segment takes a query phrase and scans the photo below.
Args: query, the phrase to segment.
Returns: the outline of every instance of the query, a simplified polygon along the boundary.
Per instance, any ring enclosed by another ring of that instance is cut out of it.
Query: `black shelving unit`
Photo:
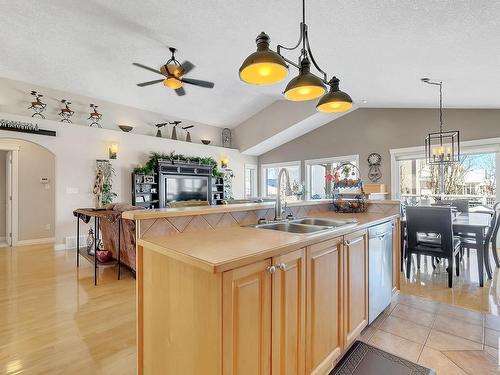
[[[157,173],[150,174],[138,173],[132,173],[132,205],[140,207],[147,209],[159,208],[159,194],[158,192],[159,188],[158,184]]]
[[[225,198],[224,189],[223,177],[218,177],[213,179],[214,182],[212,186],[212,204],[217,205],[222,205]]]

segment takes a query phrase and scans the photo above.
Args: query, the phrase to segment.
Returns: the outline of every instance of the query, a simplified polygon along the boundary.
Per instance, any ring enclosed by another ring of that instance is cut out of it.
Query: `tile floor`
[[[500,333],[500,317],[438,302],[407,294],[400,294],[395,296],[391,305],[377,320],[364,330],[361,340],[386,351],[434,369],[438,375],[499,374],[500,370],[498,363],[498,348]]]

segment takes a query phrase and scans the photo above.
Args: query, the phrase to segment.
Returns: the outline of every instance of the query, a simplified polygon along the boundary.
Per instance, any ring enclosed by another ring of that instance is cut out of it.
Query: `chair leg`
[[[409,279],[410,279],[411,265],[412,255],[409,251],[407,254],[406,261],[406,278]]]
[[[470,248],[466,248],[467,252],[467,258],[470,258]]]
[[[421,266],[421,256],[420,254],[416,254],[417,260],[417,269],[420,270]]]
[[[492,279],[492,273],[489,256],[489,242],[482,247],[482,249],[484,252],[484,262],[487,274],[488,279]],[[481,251],[481,249],[478,249],[478,251]]]
[[[498,255],[497,250],[496,238],[493,238],[492,241],[492,251],[493,255],[496,265],[496,267],[500,267],[500,263]]]
[[[435,271],[436,267],[437,267],[435,261],[436,263],[436,258],[434,257],[432,257],[432,267]]]
[[[459,271],[460,265],[460,253],[457,253],[455,256],[455,261],[456,265],[455,263],[456,275],[457,277],[460,276],[460,269]]]
[[[453,257],[452,255],[449,259],[448,257],[448,287],[451,288],[452,288],[453,280]]]

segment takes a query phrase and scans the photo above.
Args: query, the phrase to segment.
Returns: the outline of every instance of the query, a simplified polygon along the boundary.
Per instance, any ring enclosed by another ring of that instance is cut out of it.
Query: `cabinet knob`
[[[281,263],[277,265],[277,268],[282,271],[286,271],[286,265],[285,263]]]
[[[276,266],[272,265],[272,266],[267,267],[267,271],[272,274],[274,274],[276,271]]]

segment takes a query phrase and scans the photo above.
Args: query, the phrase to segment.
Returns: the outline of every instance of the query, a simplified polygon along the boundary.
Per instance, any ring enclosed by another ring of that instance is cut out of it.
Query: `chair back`
[[[467,213],[469,212],[469,201],[465,199],[458,199],[454,200],[450,200],[452,201],[450,202],[452,207],[456,208],[456,210],[460,212]]]
[[[497,202],[493,207],[493,214],[490,227],[488,229],[485,240],[487,244],[493,238],[497,238],[498,233],[500,225],[500,202]]]
[[[439,236],[441,240],[441,247],[433,249],[432,252],[441,253],[443,257],[447,257],[453,253],[453,244],[452,211],[451,207],[406,207],[407,234],[408,238],[408,247],[410,251],[425,247],[418,244],[418,235],[434,234]]]

